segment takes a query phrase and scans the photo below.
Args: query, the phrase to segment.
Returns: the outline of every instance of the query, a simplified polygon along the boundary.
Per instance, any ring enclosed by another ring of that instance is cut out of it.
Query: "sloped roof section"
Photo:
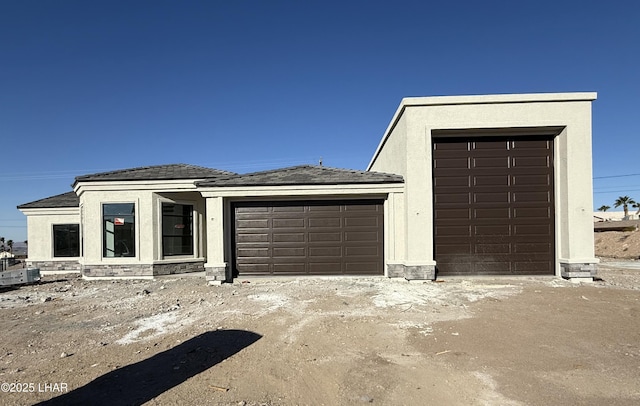
[[[170,164],[163,165],[140,167],[86,175],[76,177],[74,185],[80,182],[119,181],[169,180],[190,179],[204,179],[233,176],[236,173],[220,170],[185,164]]]
[[[376,172],[369,172],[310,165],[303,165],[246,174],[196,182],[197,186],[209,187],[236,186],[272,186],[295,185],[326,185],[400,183],[404,182],[403,177],[399,175]]]
[[[79,198],[74,191],[69,192],[53,196],[27,203],[17,206],[18,209],[25,209],[48,208],[56,208],[79,207]]]

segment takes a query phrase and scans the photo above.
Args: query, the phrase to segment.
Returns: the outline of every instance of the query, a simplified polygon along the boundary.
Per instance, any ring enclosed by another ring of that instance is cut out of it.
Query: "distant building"
[[[608,211],[606,212],[598,211],[593,213],[594,222],[609,221],[635,220],[639,219],[638,214],[632,211],[630,211],[626,219],[624,216],[624,211]]]

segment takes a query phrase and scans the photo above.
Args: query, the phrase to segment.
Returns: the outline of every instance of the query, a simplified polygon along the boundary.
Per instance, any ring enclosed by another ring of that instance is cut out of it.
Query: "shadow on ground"
[[[199,335],[179,345],[145,360],[120,368],[101,376],[79,388],[50,400],[39,403],[37,405],[140,405],[154,398],[230,357],[259,340],[262,336],[253,332],[241,330],[218,330]]]

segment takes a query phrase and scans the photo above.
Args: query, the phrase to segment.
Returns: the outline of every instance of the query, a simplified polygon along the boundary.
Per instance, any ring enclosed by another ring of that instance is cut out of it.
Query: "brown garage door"
[[[554,274],[554,267],[553,138],[548,136],[528,137],[437,138],[433,141],[435,258],[439,275],[521,275]]]
[[[235,273],[241,275],[383,275],[383,202],[378,200],[352,201],[280,202],[245,202],[233,204],[235,232],[234,250]]]

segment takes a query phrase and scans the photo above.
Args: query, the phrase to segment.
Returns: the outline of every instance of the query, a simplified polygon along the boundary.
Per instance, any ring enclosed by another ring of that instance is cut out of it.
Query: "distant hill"
[[[28,247],[24,242],[14,242],[12,252],[14,255],[19,256],[27,255],[27,251]],[[8,251],[8,247],[6,245],[6,241],[5,243],[5,247]]]

